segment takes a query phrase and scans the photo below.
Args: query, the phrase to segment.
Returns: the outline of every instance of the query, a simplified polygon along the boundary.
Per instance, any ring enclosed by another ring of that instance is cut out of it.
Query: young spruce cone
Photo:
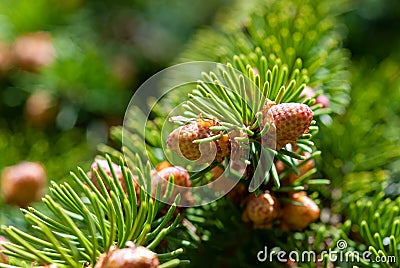
[[[16,205],[22,207],[27,207],[33,202],[38,201],[43,196],[46,186],[47,179],[45,171],[43,167],[40,163],[30,162],[22,162],[22,163],[5,168],[1,176],[1,190],[5,203]]]
[[[107,253],[102,254],[94,267],[97,268],[155,268],[159,267],[159,262],[157,254],[146,248],[142,246],[138,246],[131,243],[127,243],[129,247],[125,248],[119,249],[115,246],[110,247]]]
[[[217,121],[213,120],[205,120],[199,118],[197,121],[180,127],[176,129],[171,133],[169,135],[167,141],[167,146],[176,153],[190,160],[197,160],[201,163],[205,163],[214,160],[214,154],[217,161],[222,161],[223,157],[229,157],[230,153],[230,140],[228,135],[222,135],[222,137],[216,141],[212,141],[199,144],[194,143],[195,140],[209,138],[219,134],[219,133],[210,129],[210,127],[219,125]]]
[[[277,199],[267,191],[265,193],[256,197],[253,193],[250,198],[247,202],[245,209],[242,215],[243,222],[252,222],[255,229],[267,229],[271,228],[274,220],[278,217],[279,213],[279,204]]]
[[[308,197],[305,192],[297,192],[292,194],[289,198],[294,201],[303,204],[299,205],[288,203],[283,203],[280,220],[281,222],[280,228],[284,231],[295,230],[301,230],[307,227],[311,223],[315,221],[319,218],[320,212],[319,207],[315,204],[313,200]]]
[[[301,135],[308,132],[309,127],[313,118],[313,113],[311,109],[305,104],[293,103],[283,103],[281,104],[271,105],[263,111],[263,122],[271,124],[271,128],[269,132],[263,139],[271,139],[272,131],[275,130],[276,140],[276,149],[279,150],[289,143],[294,144]]]
[[[189,174],[187,170],[182,167],[178,166],[170,166],[172,167],[167,167],[162,169],[159,171],[155,172],[152,176],[152,181],[154,182],[158,182],[160,178],[161,179],[168,181],[170,176],[173,175],[174,179],[174,184],[181,186],[187,187],[191,187],[191,182],[189,178]]]
[[[181,195],[181,200],[180,204],[188,205],[193,204],[194,200],[192,194],[190,190],[191,185],[190,176],[187,170],[182,167],[178,166],[171,166],[162,169],[158,171],[157,170],[153,171],[152,176],[152,186],[153,194],[154,196],[158,184],[161,184],[161,191],[160,196],[162,197],[165,193],[167,187],[167,183],[170,176],[174,176],[174,184],[178,186],[188,187],[181,189],[174,188],[172,192],[173,199],[179,192]]]

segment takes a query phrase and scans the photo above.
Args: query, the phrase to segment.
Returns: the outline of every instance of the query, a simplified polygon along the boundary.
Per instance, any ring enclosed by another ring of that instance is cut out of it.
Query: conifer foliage
[[[29,227],[25,230],[12,226],[2,226],[0,241],[0,267],[175,267],[189,264],[195,267],[203,267],[204,256],[210,259],[210,267],[251,267],[262,265],[281,267],[329,267],[345,265],[372,267],[397,267],[400,263],[400,200],[392,190],[396,174],[380,168],[391,169],[390,161],[394,156],[385,149],[398,144],[393,136],[381,133],[384,149],[373,147],[383,164],[372,157],[351,159],[351,149],[341,148],[335,131],[359,120],[345,111],[352,108],[350,97],[363,99],[359,81],[365,69],[355,79],[355,91],[350,93],[349,54],[342,46],[345,31],[338,16],[350,9],[346,1],[289,0],[239,1],[218,16],[214,26],[199,31],[176,61],[212,61],[218,63],[216,70],[202,70],[200,80],[190,85],[189,94],[172,93],[153,106],[148,119],[138,107],[131,107],[126,114],[124,126],[112,127],[110,134],[116,146],[98,145],[102,154],[93,163],[89,172],[79,168],[63,183],[52,182],[40,206],[21,208]],[[274,257],[267,265],[257,257],[266,247],[287,251],[314,251],[317,258],[313,260],[281,260]],[[219,197],[220,186],[230,185],[232,177],[236,180],[228,193],[215,201],[204,205],[192,189],[216,182],[210,189]],[[334,249],[359,253],[369,251],[369,257],[384,260],[378,265],[365,259],[335,260],[325,253]],[[355,129],[371,141],[378,142],[369,136],[368,126],[381,124],[381,116],[375,115]],[[399,69],[386,62],[378,71],[390,69],[396,83]],[[355,108],[364,111],[374,106],[367,97],[361,104],[354,103]],[[171,117],[167,112],[179,105],[183,107],[181,115]],[[355,164],[351,170],[337,166],[341,154],[348,165]],[[168,133],[163,133],[164,122],[172,122],[175,128]],[[348,139],[366,153],[370,148],[353,139]],[[186,157],[187,163],[180,166],[169,160]],[[159,200],[172,198],[173,202],[167,205]],[[379,74],[368,79],[382,78]]]

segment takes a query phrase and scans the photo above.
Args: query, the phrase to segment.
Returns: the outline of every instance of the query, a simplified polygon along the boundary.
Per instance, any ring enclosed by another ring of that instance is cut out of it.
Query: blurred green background
[[[198,29],[212,24],[217,15],[232,4],[233,0],[186,1],[182,0],[159,1],[153,0],[144,1],[46,0],[1,0],[0,8],[0,170],[24,160],[39,161],[45,165],[49,179],[59,181],[65,179],[69,171],[80,165],[87,169],[95,154],[97,144],[108,142],[108,130],[111,126],[121,124],[125,109],[136,88],[154,73],[170,65],[183,49],[191,49],[184,45]],[[322,127],[318,144],[323,153],[320,169],[324,176],[339,184],[344,175],[353,172],[385,168],[391,170],[392,182],[386,191],[388,195],[399,195],[400,153],[400,53],[400,0],[366,0],[362,1],[350,1],[348,11],[340,16],[347,32],[347,39],[343,46],[348,48],[352,55],[352,85],[351,102],[346,113],[335,117],[332,124]],[[0,224],[10,220],[17,212],[0,204]]]
[[[0,169],[23,160],[40,161],[44,163],[50,178],[58,180],[78,165],[85,165],[95,153],[97,144],[108,141],[108,128],[113,125],[121,124],[124,112],[135,89],[152,74],[165,67],[179,54],[183,46],[198,27],[211,23],[214,15],[220,7],[227,6],[232,0],[204,1],[130,1],[40,0],[36,1],[24,0],[6,0],[0,2],[0,162]]]

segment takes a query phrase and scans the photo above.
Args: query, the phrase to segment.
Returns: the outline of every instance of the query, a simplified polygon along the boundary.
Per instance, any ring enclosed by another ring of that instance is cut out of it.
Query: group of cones
[[[285,202],[281,201],[268,189],[260,194],[249,193],[243,183],[239,183],[228,195],[243,208],[242,220],[246,222],[251,222],[254,228],[261,229],[271,228],[275,222],[279,224],[279,228],[285,231],[303,229],[319,218],[320,210],[313,200],[309,198],[304,191],[295,191],[287,193],[284,197]],[[229,159],[234,158],[236,152],[232,150],[235,141],[230,138],[231,134],[216,130],[220,124],[216,119],[210,120],[200,118],[196,121],[187,124],[176,129],[168,136],[167,145],[174,152],[182,157],[196,162],[205,161],[210,163],[214,161],[221,162],[224,158]],[[313,112],[306,104],[288,103],[276,104],[270,101],[262,111],[262,125],[269,124],[269,130],[258,139],[265,144],[271,144],[276,145],[271,149],[280,150],[290,143],[294,147],[297,140],[302,134],[307,133],[313,117]],[[299,174],[291,173],[282,179],[283,184],[291,185],[302,175],[315,166],[311,160],[300,167]],[[213,169],[214,179],[218,179],[224,171],[220,166]],[[275,161],[276,168],[281,171],[286,167],[279,161]],[[251,171],[245,173],[244,179],[252,177]]]

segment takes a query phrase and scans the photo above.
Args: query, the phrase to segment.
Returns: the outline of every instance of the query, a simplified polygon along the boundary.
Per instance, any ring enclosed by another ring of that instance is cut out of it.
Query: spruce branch
[[[262,50],[268,59],[275,59],[279,58],[286,67],[289,73],[295,74],[294,69],[303,69],[309,78],[306,84],[328,96],[331,101],[331,111],[342,114],[349,101],[349,87],[347,70],[349,63],[348,51],[341,49],[341,41],[343,37],[342,25],[336,20],[335,16],[346,11],[347,5],[341,2],[333,4],[329,1],[302,1],[294,0],[282,2],[278,1],[260,1],[256,0],[243,3],[237,2],[230,12],[224,14],[218,22],[217,27],[200,31],[187,46],[187,50],[181,55],[181,61],[206,60],[225,63],[231,60],[234,55],[246,55],[250,64],[254,66],[260,64],[256,58]],[[242,64],[234,67],[242,69],[247,66]],[[261,67],[260,72],[265,73]]]
[[[343,190],[346,196],[343,199],[344,213],[347,219],[342,227],[341,235],[343,239],[350,242],[352,247],[356,250],[367,250],[371,253],[370,260],[374,260],[375,256],[385,260],[379,264],[388,267],[399,267],[400,243],[399,239],[400,233],[400,218],[399,214],[400,198],[393,200],[385,197],[384,190],[390,177],[386,171],[378,171],[376,172],[366,172],[349,174],[344,182]],[[359,264],[365,267],[377,267],[373,262],[360,259]],[[369,187],[360,188],[360,185],[368,185]]]
[[[269,160],[260,159],[261,152],[264,148],[259,143],[270,129],[270,125],[263,120],[263,110],[270,105],[271,101],[279,102],[301,102],[300,94],[305,86],[304,82],[297,86],[297,81],[288,79],[299,74],[301,70],[295,69],[292,74],[288,74],[288,68],[277,58],[269,70],[268,62],[258,49],[259,58],[255,53],[247,58],[262,64],[255,67],[246,62],[246,57],[234,56],[234,65],[243,69],[238,71],[230,64],[218,66],[218,72],[202,73],[203,80],[198,82],[197,86],[189,95],[189,100],[184,107],[188,113],[212,120],[218,120],[218,125],[210,127],[214,130],[219,130],[223,133],[238,130],[246,134],[250,142],[250,151],[254,168],[260,160],[272,162],[273,158]],[[285,158],[302,159],[301,152],[311,152],[315,150],[313,144],[310,140],[318,131],[318,126],[312,126],[309,134],[302,135],[297,141],[301,150],[297,152],[283,148],[274,153],[293,168],[293,164]],[[273,164],[270,170],[256,171],[255,176],[265,178],[264,184],[268,183],[270,177],[272,177],[276,188],[280,188],[280,181],[278,173]],[[221,133],[204,139],[200,142],[208,142],[217,140],[221,138]],[[314,174],[316,170],[312,170],[307,174],[302,175],[301,183]],[[185,117],[185,123],[197,121],[195,117]],[[299,82],[308,80],[305,75]],[[241,141],[242,137],[235,137],[236,141]],[[265,74],[259,73],[259,69],[264,70]],[[262,90],[256,84],[264,85]],[[192,142],[197,144],[200,140],[196,140]],[[269,155],[272,151],[264,151]],[[261,123],[265,125],[261,129]]]
[[[10,263],[15,265],[22,266],[26,263],[39,264],[56,264],[60,267],[81,267],[87,264],[94,265],[101,254],[105,252],[113,245],[124,248],[126,241],[132,241],[138,245],[143,245],[150,249],[154,249],[164,237],[176,229],[179,223],[179,215],[174,215],[176,205],[170,206],[164,215],[157,215],[160,208],[160,201],[152,199],[141,187],[138,200],[133,178],[134,174],[126,166],[121,157],[119,166],[122,172],[126,192],[117,176],[109,156],[106,157],[111,174],[108,174],[100,164],[94,172],[97,184],[94,183],[82,169],[78,168],[78,174],[70,172],[75,186],[72,186],[67,182],[60,184],[52,183],[49,194],[44,197],[42,202],[47,207],[41,211],[34,208],[22,209],[26,219],[33,227],[34,233],[30,234],[13,227],[2,226],[2,230],[10,239],[13,243],[5,244],[6,252],[10,257]],[[174,257],[183,251],[178,249],[163,253],[161,260],[163,267],[173,267],[182,262]],[[151,182],[151,176],[148,168],[141,166],[137,175],[144,181]],[[147,189],[151,189],[151,184],[147,183]]]
[[[153,119],[146,122],[145,132],[134,128],[142,125],[137,112],[126,125],[128,130],[124,133],[128,139],[122,151],[130,158],[137,152],[143,159],[149,158],[154,165],[171,158],[171,151],[161,149],[166,138],[162,132],[163,122],[167,121],[166,112],[185,101],[185,112],[170,119],[183,127],[194,123],[198,120],[215,120],[219,123],[210,127],[211,132],[216,132],[211,137],[195,139],[199,143],[215,142],[231,131],[239,130],[249,136],[251,157],[243,162],[248,166],[256,166],[260,159],[273,163],[269,172],[255,171],[251,168],[247,170],[250,175],[259,172],[263,183],[257,193],[267,189],[272,191],[281,200],[287,199],[288,203],[300,204],[290,196],[293,191],[297,192],[329,183],[327,179],[315,179],[316,171],[313,160],[321,154],[316,148],[313,141],[319,127],[313,121],[308,133],[300,136],[295,143],[286,145],[278,150],[270,150],[271,155],[270,159],[262,159],[260,152],[264,149],[260,144],[260,139],[265,136],[273,125],[263,123],[262,109],[270,100],[279,103],[302,103],[311,107],[316,121],[331,112],[342,113],[348,101],[348,90],[347,71],[348,55],[340,46],[341,34],[331,8],[327,6],[327,0],[318,5],[312,1],[292,1],[282,3],[278,1],[251,1],[246,3],[247,7],[235,13],[235,23],[230,18],[220,23],[217,29],[201,31],[182,56],[187,60],[208,60],[220,62],[220,68],[213,72],[204,73],[186,99],[180,94],[173,94],[159,103],[152,111]],[[212,180],[211,168],[191,175],[193,185],[199,185]],[[330,99],[332,106],[328,108],[316,100],[321,94]],[[226,160],[219,163],[213,163],[208,167],[223,166],[226,170],[230,168]],[[209,221],[191,217],[200,230],[203,224]],[[308,87],[312,87],[313,95],[309,96],[304,93]],[[235,142],[243,142],[243,137],[234,137]],[[122,137],[121,129],[116,129],[116,133]],[[156,133],[156,137],[151,140],[151,133]],[[283,163],[283,168],[278,168],[278,163]],[[239,74],[234,69],[240,70]]]

